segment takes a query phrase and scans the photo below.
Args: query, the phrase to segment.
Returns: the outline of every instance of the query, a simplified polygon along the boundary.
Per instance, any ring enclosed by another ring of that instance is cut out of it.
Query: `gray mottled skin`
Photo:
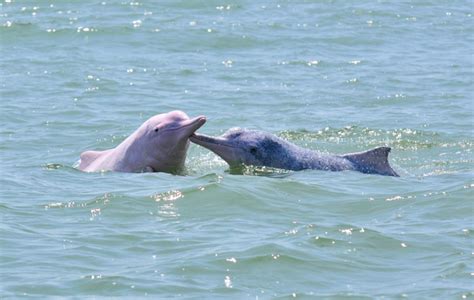
[[[182,111],[171,111],[171,112],[153,116],[146,121],[120,144],[114,148],[101,151],[86,151],[81,154],[79,169],[86,172],[107,171],[130,172],[157,172],[180,173],[184,167],[184,164],[189,143],[189,137],[206,122],[205,116],[201,116],[191,119]]]
[[[264,166],[292,170],[296,170],[313,169],[335,171],[352,170],[370,174],[377,174],[391,176],[399,176],[390,166],[388,160],[389,147],[380,147],[364,152],[341,155],[324,154],[319,152],[299,147],[272,134],[266,132],[236,128],[229,130],[220,137],[212,137],[200,134],[195,134],[190,137],[191,141],[204,147],[214,152],[227,162],[231,167],[243,164],[245,165]]]

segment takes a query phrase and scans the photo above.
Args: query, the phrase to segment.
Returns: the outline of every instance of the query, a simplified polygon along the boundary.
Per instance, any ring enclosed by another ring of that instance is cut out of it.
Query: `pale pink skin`
[[[187,150],[189,146],[189,137],[206,122],[206,118],[201,116],[191,119],[182,111],[173,111],[168,113],[156,115],[144,122],[139,128],[116,147],[112,149],[101,151],[87,151],[82,153],[79,169],[86,172],[108,171],[129,172],[159,172],[178,173],[183,170],[186,157]]]

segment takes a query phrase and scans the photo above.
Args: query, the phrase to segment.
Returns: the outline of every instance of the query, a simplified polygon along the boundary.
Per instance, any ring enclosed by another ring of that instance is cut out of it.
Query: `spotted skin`
[[[307,169],[313,169],[333,171],[338,171],[351,170],[369,174],[375,174],[391,176],[399,176],[391,167],[388,161],[389,147],[380,147],[364,152],[341,155],[327,154],[312,150],[303,148],[298,146],[267,132],[237,128],[232,128],[219,137],[213,137],[195,133],[189,140],[204,147],[212,151],[221,157],[232,167],[243,165],[264,166],[297,171]]]

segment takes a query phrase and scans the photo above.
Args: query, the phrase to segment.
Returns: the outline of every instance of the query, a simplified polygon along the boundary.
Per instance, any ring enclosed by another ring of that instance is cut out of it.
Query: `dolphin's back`
[[[391,147],[379,147],[374,149],[363,152],[356,153],[352,153],[341,156],[348,160],[353,164],[355,169],[360,172],[370,174],[377,174],[389,176],[399,176],[391,167],[388,160],[388,155],[391,150]]]
[[[99,151],[86,151],[80,154],[80,162],[79,169],[83,171],[84,171],[93,163],[99,158],[103,156],[105,154],[111,151],[111,149],[107,149],[109,150]]]

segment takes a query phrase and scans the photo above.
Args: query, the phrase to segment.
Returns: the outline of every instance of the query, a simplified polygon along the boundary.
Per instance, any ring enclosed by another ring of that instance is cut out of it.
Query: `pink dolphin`
[[[156,115],[146,121],[134,132],[115,148],[102,151],[85,151],[80,156],[80,162],[79,169],[86,172],[107,171],[132,172],[160,172],[177,173],[183,170],[187,151],[189,144],[189,137],[206,122],[205,116],[200,116],[190,119],[183,111],[172,111],[168,113]]]

